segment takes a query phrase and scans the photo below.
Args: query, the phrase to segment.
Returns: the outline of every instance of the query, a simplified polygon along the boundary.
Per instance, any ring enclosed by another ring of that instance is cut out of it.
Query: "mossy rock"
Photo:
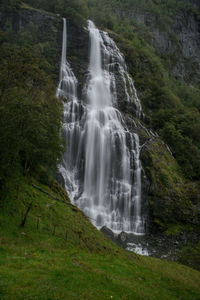
[[[151,185],[149,195],[151,218],[153,226],[157,227],[163,230],[168,230],[168,224],[177,224],[181,223],[195,224],[193,225],[199,224],[199,214],[196,203],[198,203],[196,189],[196,185],[186,181],[176,161],[167,149],[163,142],[158,138],[154,138],[142,149],[141,156],[142,161],[146,172],[151,181]]]

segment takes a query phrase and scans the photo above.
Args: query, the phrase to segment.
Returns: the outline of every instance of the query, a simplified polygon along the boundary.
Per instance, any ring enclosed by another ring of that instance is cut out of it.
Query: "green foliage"
[[[193,231],[193,227],[191,225],[175,224],[169,224],[167,230],[164,232],[168,235],[175,236],[179,236],[181,232],[191,232]]]
[[[141,11],[151,14],[156,23],[159,28],[166,28],[169,24],[173,22],[173,17],[178,11],[182,10],[185,12],[192,14],[199,15],[199,11],[195,7],[195,6],[190,3],[186,0],[179,0],[181,1],[173,0],[123,0],[125,1],[117,0],[85,0],[88,4],[91,16],[96,17],[105,14],[108,16],[116,13],[120,14],[120,12]]]
[[[153,124],[160,132],[165,141],[169,144],[186,177],[199,180],[200,176],[200,168],[199,170],[200,162],[200,113],[199,109],[200,101],[200,92],[197,88],[193,88],[189,87],[185,84],[176,82],[175,81],[171,87],[177,95],[176,97],[180,100],[174,108],[173,105],[159,105],[152,115]]]
[[[179,262],[184,264],[186,263],[191,267],[196,267],[199,271],[200,269],[200,242],[199,242],[195,245],[188,245],[181,250],[179,256],[180,254]]]
[[[6,12],[13,12],[17,11],[20,7],[20,5],[21,1],[19,0],[0,0],[0,10]]]
[[[149,193],[149,198],[151,214],[154,219],[154,224],[162,230],[170,230],[166,232],[176,231],[177,229],[182,228],[184,223],[196,226],[199,222],[199,213],[196,204],[199,202],[198,189],[195,184],[186,181],[183,177],[182,171],[176,161],[166,149],[162,142],[158,138],[151,141],[147,151],[142,152],[141,155],[142,160],[148,162],[146,170],[148,172],[148,176],[151,180],[152,184]],[[173,223],[173,227],[168,225]]]
[[[0,79],[0,144],[1,149],[0,160],[0,188],[5,187],[5,182],[11,177],[16,177],[20,172],[26,174],[32,174],[37,172],[41,166],[45,167],[47,173],[52,174],[61,157],[62,151],[62,141],[60,135],[60,131],[62,124],[62,104],[54,97],[55,89],[53,84],[47,74],[49,68],[48,64],[38,51],[28,47],[9,47],[5,46],[0,48],[0,66],[1,70]]]
[[[68,0],[50,0],[52,1],[46,0],[27,0],[25,2],[36,8],[43,9],[47,11],[55,13],[60,14],[64,17],[66,17],[79,26],[82,26],[87,18],[88,18],[88,7],[86,1],[82,0],[72,0],[74,1]]]

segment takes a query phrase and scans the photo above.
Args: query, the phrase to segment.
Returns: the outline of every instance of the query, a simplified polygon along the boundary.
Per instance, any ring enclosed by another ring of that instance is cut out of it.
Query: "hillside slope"
[[[11,187],[11,191],[4,200],[4,205],[1,210],[0,217],[0,291],[1,299],[106,299],[200,299],[200,273],[187,267],[178,264],[161,261],[153,258],[140,256],[121,249],[108,240],[92,226],[85,216],[75,207],[69,203],[67,195],[57,183],[53,183],[51,188],[42,185],[32,180],[23,179]]]

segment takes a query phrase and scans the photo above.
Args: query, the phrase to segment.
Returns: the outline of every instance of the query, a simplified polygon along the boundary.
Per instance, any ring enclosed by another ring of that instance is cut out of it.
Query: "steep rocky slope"
[[[199,50],[200,46],[200,7],[198,1],[188,1],[196,5],[196,9],[191,7],[187,9],[175,9],[168,14],[168,18],[163,14],[163,20],[161,16],[156,16],[156,14],[134,7],[130,10],[116,9],[115,13],[121,17],[126,18],[140,26],[144,30],[146,31],[146,40],[156,51],[158,55],[162,58],[167,69],[175,78],[185,80],[186,82],[198,84],[200,79],[200,54]]]

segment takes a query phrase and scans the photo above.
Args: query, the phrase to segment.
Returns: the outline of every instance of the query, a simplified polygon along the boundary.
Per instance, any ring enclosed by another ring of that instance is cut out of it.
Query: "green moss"
[[[189,245],[185,247],[182,249],[181,250],[179,254],[179,262],[185,264],[190,265],[188,266],[193,267],[197,269],[198,270],[200,270],[200,242],[195,245]]]
[[[191,184],[184,179],[181,170],[176,161],[167,150],[166,146],[157,138],[152,141],[147,152],[143,154],[143,160],[149,162],[145,164],[151,180],[150,200],[149,200],[153,218],[154,218],[154,224],[166,230],[166,233],[174,235],[178,234],[181,229],[183,229],[181,224],[184,223],[193,224],[198,223],[198,212],[195,205],[195,202],[192,197],[192,189],[196,190],[195,184]],[[168,226],[169,223],[174,224],[172,227]]]
[[[28,3],[21,2],[20,7],[20,8],[25,9],[31,10],[40,11],[40,10],[33,7],[27,4]]]
[[[22,2],[20,4],[20,8],[22,9],[34,11],[47,15],[50,15],[56,17],[56,16],[55,14],[48,11],[42,9],[36,8],[26,3]]]
[[[195,229],[194,228],[192,225],[188,224],[189,225],[179,224],[168,224],[167,227],[168,227],[166,231],[165,230],[165,234],[173,236],[179,236],[181,232],[191,232]]]

